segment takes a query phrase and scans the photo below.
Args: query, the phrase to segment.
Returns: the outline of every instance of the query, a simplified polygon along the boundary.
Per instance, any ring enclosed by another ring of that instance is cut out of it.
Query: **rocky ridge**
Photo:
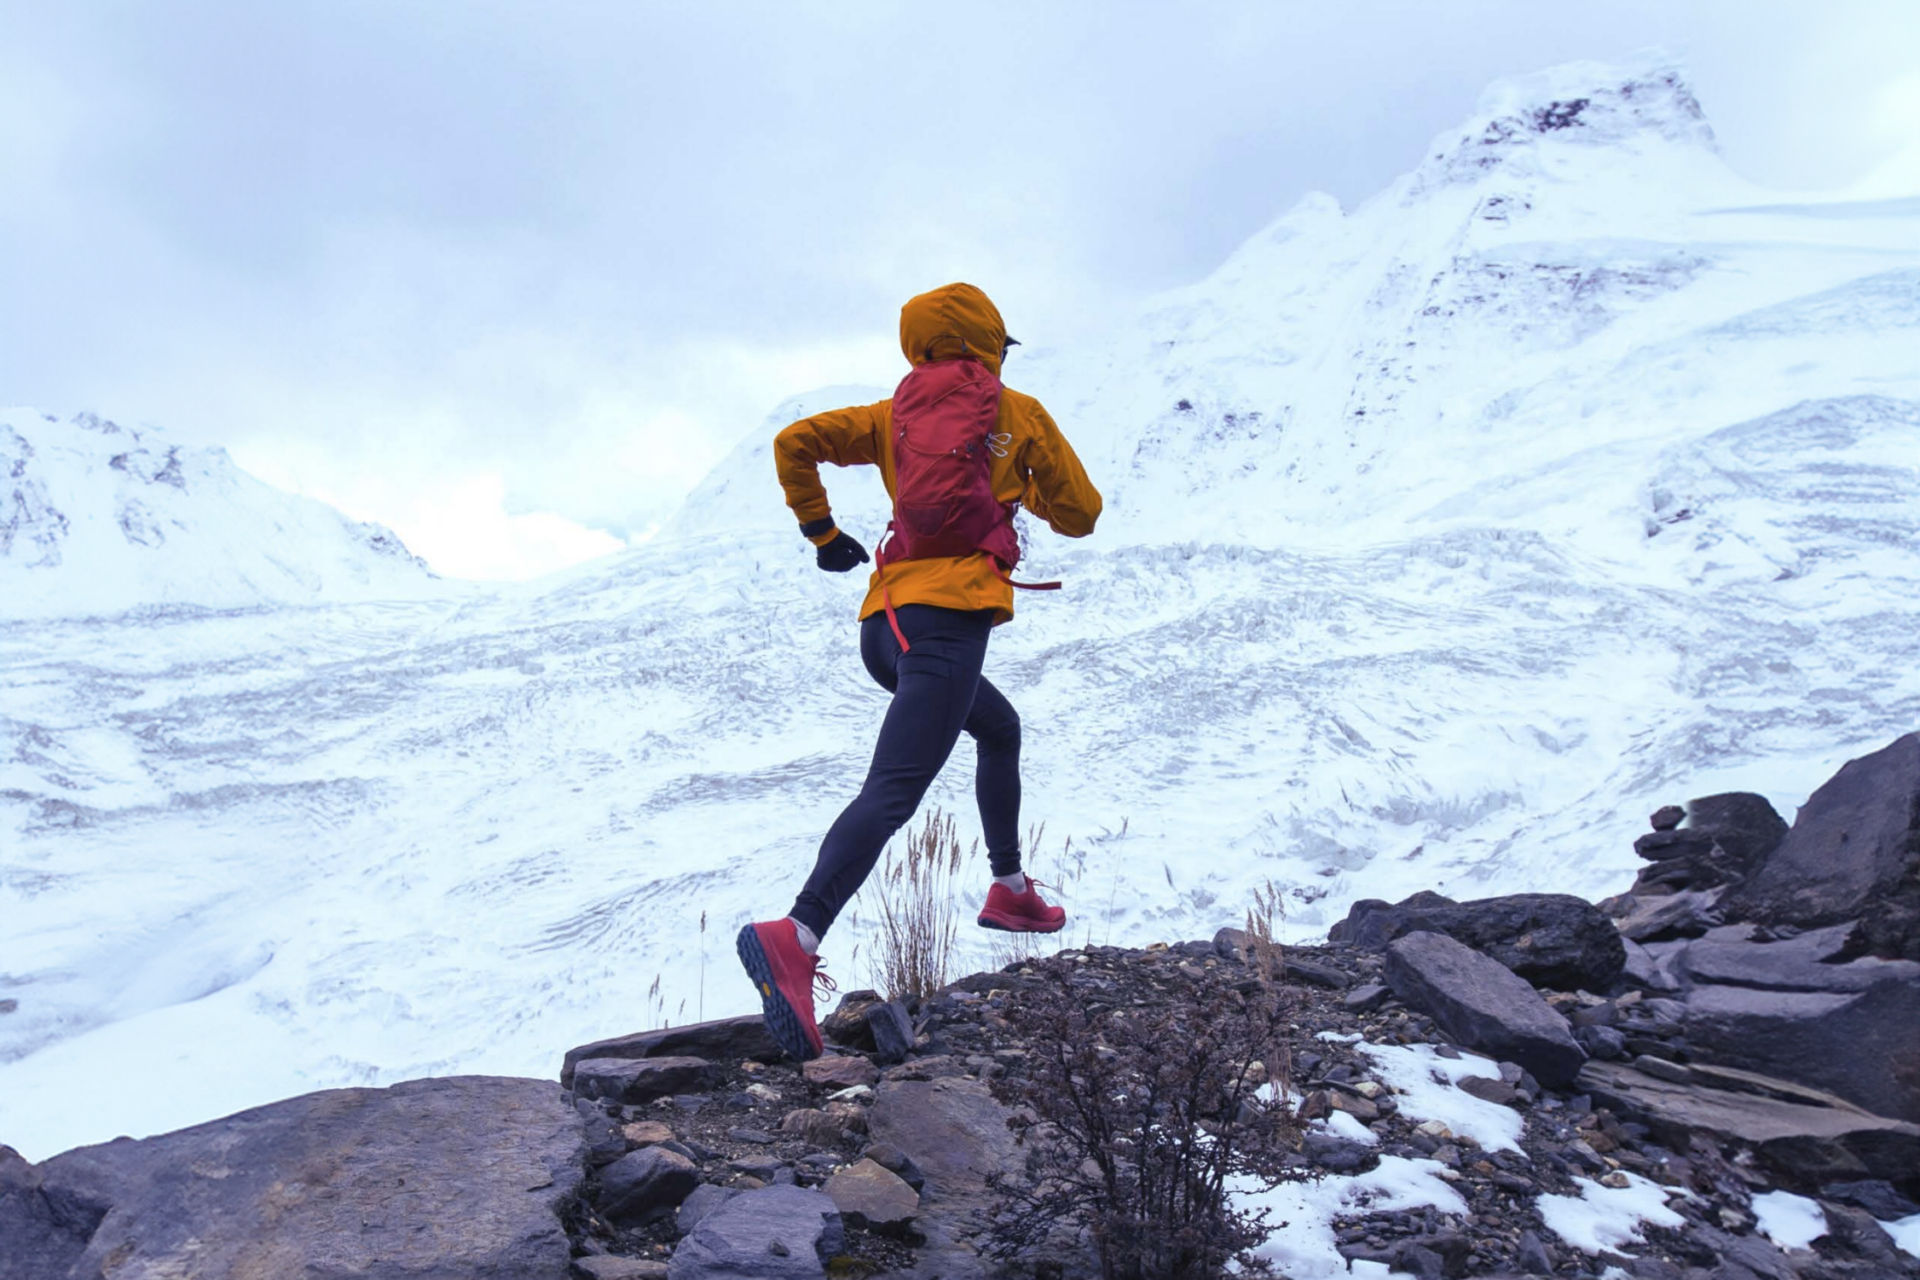
[[[1920,737],[1910,735],[1846,767],[1787,825],[1760,796],[1715,796],[1660,810],[1638,848],[1648,865],[1632,890],[1601,904],[1541,893],[1458,903],[1434,894],[1356,904],[1323,946],[1287,947],[1282,982],[1291,1017],[1285,1060],[1259,1064],[1265,1106],[1286,1108],[1293,1140],[1275,1154],[1278,1177],[1301,1188],[1353,1188],[1320,1223],[1293,1221],[1290,1239],[1327,1235],[1329,1267],[1380,1264],[1402,1275],[1761,1280],[1920,1277],[1920,1259],[1896,1248],[1889,1225],[1920,1217],[1920,972],[1908,910],[1920,872]],[[1004,1264],[982,1256],[997,1204],[990,1177],[1020,1175],[1011,1099],[1034,1061],[1018,1015],[1033,1000],[1061,996],[1085,1008],[1147,1010],[1200,1002],[1256,981],[1248,935],[1229,928],[1211,938],[1143,948],[1074,948],[959,979],[923,1001],[851,992],[823,1022],[830,1054],[806,1065],[784,1061],[756,1017],[650,1031],[581,1046],[566,1054],[558,1084],[468,1077],[315,1094],[162,1137],[80,1149],[32,1166],[0,1148],[0,1225],[6,1278],[282,1275],[634,1278],[1097,1275],[1085,1242],[1067,1237]],[[1452,1192],[1446,1203],[1404,1207],[1360,1189],[1387,1168],[1426,1170]],[[1609,1193],[1641,1197],[1637,1225],[1599,1239],[1570,1227],[1564,1205],[1598,1203]],[[1766,1223],[1780,1192],[1805,1198],[1819,1229],[1788,1241]],[[1295,1261],[1281,1275],[1338,1274]]]

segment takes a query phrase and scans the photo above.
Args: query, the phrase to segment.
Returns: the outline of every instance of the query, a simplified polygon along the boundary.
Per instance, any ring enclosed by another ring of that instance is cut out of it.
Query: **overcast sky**
[[[1619,60],[1657,43],[1682,56],[1730,163],[1752,180],[1795,189],[1849,184],[1920,138],[1920,0],[1543,4],[1536,0],[1228,3],[1026,0],[1021,3],[510,3],[312,0],[0,0],[0,402],[156,424],[182,442],[223,444],[256,475],[390,525],[444,573],[519,578],[640,537],[782,397],[827,383],[896,381],[898,305],[911,293],[958,278],[985,286],[1025,339],[1067,345],[1090,318],[1206,274],[1241,241],[1314,189],[1353,205],[1417,163],[1428,140],[1468,116],[1487,81],[1578,58]]]

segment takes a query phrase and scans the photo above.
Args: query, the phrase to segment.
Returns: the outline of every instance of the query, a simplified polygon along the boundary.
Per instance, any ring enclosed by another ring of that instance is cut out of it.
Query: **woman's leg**
[[[992,875],[999,877],[1021,873],[1019,824],[1021,789],[1019,763],[1021,728],[1019,716],[1008,700],[985,676],[980,677],[964,730],[975,739],[977,755],[975,789]]]
[[[870,873],[889,839],[909,820],[951,752],[973,708],[992,618],[991,612],[970,613],[911,604],[895,610],[911,648],[902,654],[883,616],[869,619],[885,637],[863,635],[863,658],[880,684],[891,674],[894,691],[863,787],[826,834],[813,872],[795,902],[791,917],[820,938]]]

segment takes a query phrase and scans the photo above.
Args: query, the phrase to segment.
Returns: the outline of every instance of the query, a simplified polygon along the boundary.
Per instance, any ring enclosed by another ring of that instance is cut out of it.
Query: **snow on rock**
[[[1536,1202],[1544,1225],[1567,1243],[1589,1254],[1618,1249],[1639,1238],[1641,1223],[1665,1227],[1685,1226],[1686,1219],[1666,1205],[1667,1191],[1657,1184],[1636,1174],[1617,1172],[1609,1176],[1625,1184],[1610,1188],[1584,1178],[1573,1178],[1581,1193],[1577,1196],[1541,1195]]]
[[[1109,500],[1096,536],[1072,543],[1030,528],[1032,577],[1065,581],[995,633],[987,671],[1023,713],[1026,814],[1048,832],[1029,859],[1066,902],[1076,944],[1211,936],[1270,879],[1286,897],[1285,942],[1319,934],[1356,899],[1550,890],[1600,898],[1630,883],[1646,812],[1687,796],[1752,789],[1789,814],[1813,781],[1920,723],[1920,469],[1920,205],[1771,193],[1727,170],[1680,79],[1653,62],[1619,71],[1577,66],[1501,87],[1442,154],[1511,121],[1491,167],[1433,160],[1352,211],[1310,196],[1200,281],[1115,320],[1101,345],[1013,355],[1007,381],[1046,402]],[[0,920],[0,1089],[0,1138],[27,1153],[178,1126],[301,1090],[461,1071],[546,1075],[556,1046],[756,1007],[723,942],[743,922],[783,912],[866,764],[885,698],[860,669],[853,616],[865,582],[818,572],[771,475],[772,433],[802,413],[886,396],[870,386],[800,396],[742,442],[652,543],[535,583],[451,592],[329,510],[266,490],[213,455],[13,412],[0,442],[13,476],[0,637]],[[871,547],[887,506],[874,470],[823,469],[838,519]],[[139,1077],[80,1108],[59,1102],[102,1055],[141,1061]],[[928,797],[973,826],[970,754],[963,746]],[[874,925],[870,909],[835,928],[830,956],[843,970]],[[121,622],[82,618],[169,600],[247,611],[155,610]],[[958,966],[990,967],[990,943],[964,937]]]
[[[1376,1077],[1398,1094],[1399,1111],[1412,1118],[1443,1122],[1453,1134],[1468,1138],[1487,1151],[1518,1150],[1524,1120],[1515,1109],[1478,1098],[1455,1087],[1467,1077],[1501,1078],[1496,1064],[1484,1058],[1464,1054],[1456,1058],[1441,1057],[1430,1044],[1388,1045],[1363,1044],[1359,1050],[1373,1062]]]
[[[84,412],[65,422],[24,408],[0,411],[0,615],[10,619],[118,614],[141,606],[193,605],[211,609],[419,595],[434,582],[432,573],[384,526],[352,522],[328,505],[275,490],[240,471],[221,449],[183,449],[152,427],[132,429]]]
[[[1817,1201],[1783,1191],[1772,1191],[1752,1197],[1751,1203],[1756,1220],[1756,1229],[1783,1250],[1803,1249],[1828,1231],[1826,1216]]]
[[[1309,1182],[1287,1182],[1265,1190],[1247,1179],[1230,1180],[1229,1191],[1238,1207],[1249,1211],[1266,1210],[1270,1226],[1285,1225],[1254,1251],[1254,1255],[1273,1264],[1277,1271],[1296,1280],[1322,1280],[1364,1274],[1387,1276],[1390,1269],[1378,1263],[1356,1262],[1350,1271],[1348,1261],[1338,1250],[1331,1220],[1342,1214],[1383,1213],[1433,1207],[1443,1213],[1466,1215],[1469,1206],[1446,1181],[1451,1171],[1436,1161],[1383,1155],[1372,1171],[1350,1177],[1331,1177]]]

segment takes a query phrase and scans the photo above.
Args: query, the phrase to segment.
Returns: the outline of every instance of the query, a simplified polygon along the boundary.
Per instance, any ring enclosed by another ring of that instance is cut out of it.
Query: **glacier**
[[[1099,531],[1083,543],[1024,528],[1031,572],[1067,582],[995,634],[987,670],[1023,713],[1031,866],[1069,906],[1069,940],[1126,944],[1205,935],[1241,916],[1259,884],[1284,891],[1286,938],[1313,939],[1359,897],[1619,891],[1637,866],[1630,843],[1657,804],[1734,788],[1762,791],[1787,813],[1840,764],[1920,724],[1920,204],[1760,189],[1728,169],[1682,73],[1653,60],[1630,68],[1577,64],[1498,84],[1399,181],[1353,210],[1310,195],[1201,280],[1108,321],[1097,342],[1017,349],[1006,379],[1049,405],[1109,500]],[[550,1075],[563,1047],[648,1025],[751,1010],[729,943],[740,923],[783,912],[864,767],[885,697],[860,670],[853,617],[864,583],[817,572],[772,479],[772,433],[806,411],[885,397],[888,388],[838,386],[795,397],[740,442],[649,544],[524,585],[438,581],[386,534],[255,482],[221,457],[170,450],[159,431],[0,412],[0,453],[14,485],[0,533],[0,830],[0,1137],[34,1160],[79,1143],[164,1131],[304,1090],[456,1072]],[[871,544],[887,513],[876,473],[827,473],[839,521]],[[824,950],[843,983],[864,980],[870,912],[839,925]],[[966,743],[928,799],[974,825]],[[993,963],[992,938],[967,939],[963,965]]]

